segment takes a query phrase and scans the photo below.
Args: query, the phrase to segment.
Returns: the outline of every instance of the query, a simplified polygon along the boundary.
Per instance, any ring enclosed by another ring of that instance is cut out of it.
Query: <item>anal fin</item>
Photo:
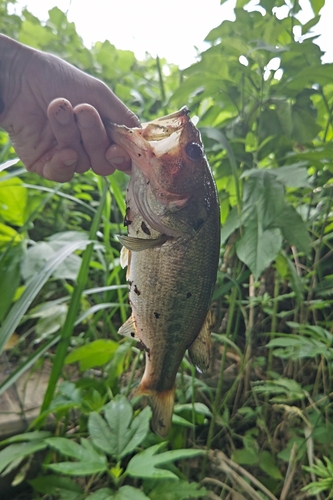
[[[211,328],[213,323],[211,311],[208,311],[208,313],[201,329],[197,337],[188,349],[188,352],[191,360],[194,365],[199,372],[203,372],[207,370],[209,366],[210,362],[211,352]]]
[[[137,333],[137,329],[135,321],[133,315],[131,315],[127,320],[119,329],[117,333],[120,335],[129,337],[129,338],[138,340]]]

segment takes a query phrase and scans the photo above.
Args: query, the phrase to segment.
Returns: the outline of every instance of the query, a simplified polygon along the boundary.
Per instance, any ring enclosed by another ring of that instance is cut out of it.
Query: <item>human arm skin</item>
[[[111,143],[103,123],[104,119],[131,127],[139,125],[138,119],[113,93],[104,83],[86,74],[57,57],[26,46],[0,34],[0,95],[3,106],[0,105],[0,126],[8,132],[15,150],[27,169],[49,179],[61,182],[69,181],[76,172],[84,172],[90,168],[99,175],[109,175],[117,168],[129,172],[131,163],[128,154],[120,147]]]

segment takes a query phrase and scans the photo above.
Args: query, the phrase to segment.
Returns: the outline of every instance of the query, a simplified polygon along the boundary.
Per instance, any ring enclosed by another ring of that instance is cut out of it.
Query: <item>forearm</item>
[[[22,77],[25,68],[35,51],[32,49],[19,43],[4,35],[0,34],[0,62],[1,60],[0,72],[0,127],[9,130],[10,126],[9,113],[12,105],[18,95],[19,95],[22,83]]]

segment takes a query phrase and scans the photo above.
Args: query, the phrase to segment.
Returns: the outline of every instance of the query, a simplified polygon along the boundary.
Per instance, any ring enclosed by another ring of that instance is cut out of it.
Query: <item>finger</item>
[[[110,145],[110,142],[103,123],[97,110],[92,106],[88,104],[81,104],[73,108],[77,118],[77,124],[80,131],[83,145],[89,157],[92,169],[99,175],[108,175],[114,173],[114,168],[107,160],[105,154]]]
[[[77,157],[76,172],[84,172],[90,168],[90,160],[81,142],[81,135],[76,120],[75,114],[72,106],[70,102],[63,98],[59,98],[54,100],[49,104],[47,112],[51,127],[57,141],[58,145],[55,149],[70,149],[76,151]]]
[[[42,168],[41,174],[44,178],[58,182],[66,182],[70,181],[73,177],[76,169],[78,158],[76,151],[69,149],[64,149],[59,151],[55,151],[53,155],[49,160],[45,162]]]
[[[131,160],[127,152],[119,145],[113,144],[109,148],[106,152],[106,158],[111,165],[115,169],[121,170],[130,175],[131,169]]]

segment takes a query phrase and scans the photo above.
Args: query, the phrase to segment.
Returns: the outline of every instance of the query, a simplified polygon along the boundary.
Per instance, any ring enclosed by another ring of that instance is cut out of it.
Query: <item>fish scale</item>
[[[177,112],[134,129],[114,125],[110,126],[112,139],[126,149],[132,159],[133,170],[127,193],[125,225],[129,235],[118,238],[125,247],[126,258],[122,257],[123,262],[128,265],[129,298],[132,311],[131,318],[119,329],[119,334],[134,336],[140,341],[145,351],[146,362],[145,371],[137,392],[151,396],[153,430],[164,437],[170,431],[174,401],[175,380],[180,364],[187,349],[194,364],[202,371],[208,367],[210,351],[210,321],[209,309],[216,278],[219,254],[219,204],[214,180],[203,150],[200,134],[189,118],[188,110],[184,108]]]

